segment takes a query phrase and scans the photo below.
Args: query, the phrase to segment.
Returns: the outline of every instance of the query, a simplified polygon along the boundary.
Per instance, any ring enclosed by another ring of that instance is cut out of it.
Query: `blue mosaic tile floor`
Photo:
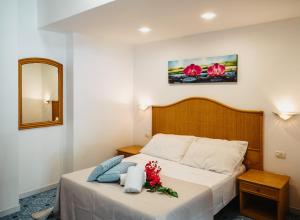
[[[20,200],[21,211],[14,214],[9,215],[3,218],[0,218],[2,220],[17,220],[15,219],[22,220],[32,220],[31,215],[33,212],[40,211],[40,210],[54,206],[56,195],[56,189],[54,189],[45,192],[28,197]],[[51,219],[54,220],[56,219]]]
[[[31,220],[31,214],[34,212],[39,211],[46,208],[54,206],[56,194],[56,189],[54,189],[29,197],[20,200],[21,210],[21,211],[3,218],[0,218],[2,220]],[[214,219],[217,220],[252,220],[250,219],[239,215],[238,199],[235,199],[215,216]],[[300,216],[289,214],[286,220],[300,220]],[[47,218],[50,220],[55,220],[57,219],[51,218]]]

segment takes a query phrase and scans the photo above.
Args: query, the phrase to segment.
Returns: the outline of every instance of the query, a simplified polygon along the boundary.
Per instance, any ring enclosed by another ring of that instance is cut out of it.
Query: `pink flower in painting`
[[[209,66],[207,71],[208,75],[212,77],[217,76],[223,76],[225,73],[225,66],[218,63],[216,63],[211,66]]]
[[[187,66],[183,71],[184,74],[188,76],[196,76],[201,74],[202,70],[203,69],[199,66],[194,64],[190,64],[192,65]]]

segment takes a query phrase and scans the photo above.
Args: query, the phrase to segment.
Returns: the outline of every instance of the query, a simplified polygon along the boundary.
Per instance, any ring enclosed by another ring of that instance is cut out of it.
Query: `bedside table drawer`
[[[274,200],[278,200],[278,190],[263,186],[249,183],[247,182],[241,181],[240,184],[240,190],[243,191],[255,194],[260,195],[264,197],[269,198]]]

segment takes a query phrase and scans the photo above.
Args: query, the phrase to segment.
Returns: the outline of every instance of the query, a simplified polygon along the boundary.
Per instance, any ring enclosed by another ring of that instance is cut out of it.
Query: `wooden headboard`
[[[239,140],[248,141],[249,145],[244,163],[248,169],[252,168],[262,170],[263,166],[263,111],[255,111],[241,110],[230,107],[216,101],[207,98],[193,97],[165,106],[152,106],[152,135],[159,133],[185,135],[192,135],[196,136],[232,140]]]

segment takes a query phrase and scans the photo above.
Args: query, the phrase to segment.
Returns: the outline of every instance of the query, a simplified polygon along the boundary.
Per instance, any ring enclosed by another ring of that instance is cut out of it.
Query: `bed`
[[[139,154],[125,159],[125,161],[129,161],[136,162],[139,166],[144,166],[148,161],[157,160],[162,168],[162,175],[163,175],[178,179],[193,183],[207,186],[211,189],[213,198],[212,200],[213,210],[213,214],[216,214],[232,200],[237,194],[236,182],[236,178],[246,170],[244,164],[231,175],[228,175],[205,170],[192,167],[180,164],[176,162],[171,161],[143,154]]]
[[[176,200],[145,192],[136,195],[124,194],[120,185],[114,184],[89,183],[85,180],[93,168],[83,170],[68,174],[62,176],[60,192],[60,207],[62,219],[137,219],[152,220],[161,219],[168,220],[183,219],[192,220],[196,219],[209,220],[233,199],[237,195],[236,184],[236,178],[248,168],[263,169],[263,111],[249,111],[236,109],[206,98],[195,97],[186,99],[170,105],[152,107],[152,135],[161,133],[166,134],[186,135],[231,140],[243,140],[249,143],[243,164],[232,174],[223,174],[188,166],[172,161],[143,154],[139,154],[125,159],[125,161],[137,162],[138,166],[142,166],[150,160],[157,160],[162,168],[162,180],[179,191],[180,198]]]

